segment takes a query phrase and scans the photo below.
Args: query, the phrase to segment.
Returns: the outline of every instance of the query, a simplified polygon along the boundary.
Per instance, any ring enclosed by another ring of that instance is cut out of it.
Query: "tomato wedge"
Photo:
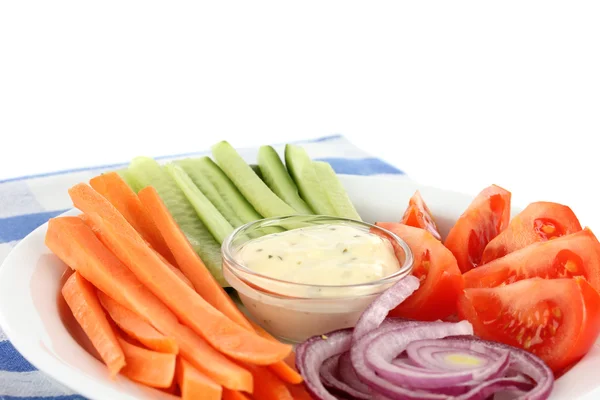
[[[482,254],[487,244],[508,226],[510,218],[510,211],[511,193],[496,185],[492,185],[484,190],[476,197],[463,214],[459,218],[449,233],[444,244],[456,257],[460,270],[464,273],[480,265]]]
[[[512,283],[524,279],[536,277],[550,279],[575,277],[580,276],[586,279],[595,290],[600,291],[600,243],[589,228],[551,241],[535,243],[470,271],[464,274],[465,287],[492,287]]]
[[[420,192],[416,191],[409,201],[409,205],[404,214],[401,223],[405,224],[409,226],[424,229],[433,235],[436,239],[441,240],[441,236],[430,211],[421,196]]]
[[[428,231],[399,223],[389,222],[378,222],[377,225],[394,233],[404,240],[411,249],[414,259],[412,274],[421,280],[420,288],[395,309],[390,312],[389,316],[409,318],[420,320],[433,320],[442,319],[456,312],[456,302],[463,288],[463,279],[454,257],[448,249]]]
[[[501,233],[488,243],[483,253],[481,262],[484,264],[527,246],[533,243],[551,240],[583,230],[574,212],[569,207],[557,203],[547,202],[535,202],[530,204],[521,212],[512,219],[507,229]]]
[[[551,280],[534,278],[495,288],[473,288],[465,290],[458,302],[459,316],[472,324],[476,335],[484,339],[497,341],[527,350],[541,358],[556,373],[565,369],[581,358],[591,347],[600,333],[600,295],[581,277],[570,279],[559,279]]]

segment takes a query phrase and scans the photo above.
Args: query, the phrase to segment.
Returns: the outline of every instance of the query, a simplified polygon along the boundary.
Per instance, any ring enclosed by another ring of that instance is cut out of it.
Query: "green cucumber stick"
[[[298,187],[300,195],[317,214],[335,216],[335,211],[328,197],[325,193],[317,176],[313,163],[304,148],[296,145],[287,144],[285,150],[285,157],[287,169]]]
[[[313,162],[313,163],[316,174],[326,195],[327,195],[334,210],[336,216],[358,220],[361,220],[360,216],[356,210],[335,172],[329,163],[320,161]]]
[[[258,163],[263,176],[263,180],[271,190],[300,214],[313,214],[313,211],[300,196],[296,185],[290,176],[279,156],[272,146],[261,146],[258,152]]]
[[[167,171],[187,198],[199,217],[216,240],[220,244],[224,241],[226,237],[232,233],[234,229],[218,210],[195,184],[181,166],[174,164],[167,164],[165,167]]]
[[[181,166],[193,182],[231,225],[235,228],[243,225],[243,221],[237,214],[232,206],[227,202],[218,189],[202,170],[202,162],[197,158],[189,158],[175,161],[177,165]]]
[[[148,157],[138,157],[131,161],[128,170],[132,178],[140,188],[151,186],[155,188],[171,214],[190,242],[194,250],[199,256],[216,280],[224,287],[229,286],[222,274],[222,263],[220,247],[206,227],[198,217],[195,210],[175,182],[159,163]]]
[[[255,209],[264,217],[273,217],[291,215],[296,214],[296,211],[276,195],[256,174],[252,169],[229,143],[222,141],[213,146],[212,150],[214,158],[223,171],[236,186],[242,194]]]
[[[202,175],[212,183],[226,203],[232,208],[243,223],[247,223],[262,219],[262,217],[244,197],[235,185],[214,161],[209,157],[205,156],[197,159],[197,163]]]

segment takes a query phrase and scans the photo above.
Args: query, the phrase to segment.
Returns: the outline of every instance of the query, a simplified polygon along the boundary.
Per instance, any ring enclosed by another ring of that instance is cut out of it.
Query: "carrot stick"
[[[125,355],[126,365],[120,372],[132,380],[143,384],[147,386],[158,388],[167,388],[171,386],[174,377],[176,361],[176,354],[163,353],[145,349],[129,343],[124,339],[120,337],[118,339]]]
[[[268,369],[279,377],[279,378],[288,383],[295,384],[299,384],[303,382],[302,376],[289,365],[285,361],[281,361],[274,364],[269,365]]]
[[[265,339],[253,332],[243,328],[217,310],[173,274],[146,244],[143,239],[108,201],[86,184],[78,184],[70,189],[69,193],[75,206],[89,216],[99,226],[109,245],[110,250],[133,272],[136,277],[169,307],[179,319],[200,335],[218,350],[234,359],[258,365],[268,365],[284,359],[291,352],[291,346]]]
[[[173,272],[189,286],[193,288],[191,281],[177,268],[170,263],[167,259],[163,257],[160,253],[153,249],[156,255],[166,264],[169,269]],[[84,214],[81,214],[77,216],[82,219],[94,232],[99,239],[106,245],[106,239],[102,235],[102,233],[99,227],[95,225],[94,221],[90,218]]]
[[[260,336],[276,341],[271,335],[259,326],[248,321],[206,268],[173,218],[155,188],[149,186],[141,190],[138,194],[141,201],[153,218],[156,225],[159,229],[181,268],[185,270],[187,274],[193,282],[197,292],[212,305],[220,311],[242,326],[255,330]],[[294,384],[302,383],[302,376],[285,362],[281,361],[269,366],[269,369],[285,381]]]
[[[260,366],[252,365],[246,365],[247,369],[252,373],[254,380],[254,390],[252,394],[253,398],[263,400],[293,400],[293,398],[284,382],[283,382],[274,374],[268,369]]]
[[[217,384],[212,380],[201,373],[185,360],[180,358],[177,363],[176,379],[181,389],[182,397],[183,400],[194,400],[198,399],[207,400],[220,400],[222,393],[222,387]]]
[[[313,400],[313,397],[309,394],[304,385],[292,385],[288,384],[287,387],[294,400]]]
[[[222,400],[248,400],[249,398],[240,392],[238,391],[233,391],[223,388]]]
[[[156,250],[155,253],[171,271],[177,275],[186,285],[193,289],[194,289],[194,287],[190,280],[189,280],[181,270],[174,266],[158,252]]]
[[[114,300],[102,292],[98,291],[98,297],[102,305],[119,328],[131,337],[137,340],[150,349],[159,352],[177,354],[179,350],[176,342],[173,338],[164,336],[134,312],[122,306]]]
[[[160,232],[154,224],[151,217],[146,212],[136,194],[120,176],[115,172],[109,172],[90,179],[90,186],[109,201],[151,246],[172,263],[174,259]]]
[[[190,329],[179,323],[176,316],[134,276],[132,272],[113,254],[106,248],[93,232],[79,217],[59,217],[50,220],[45,240],[46,245],[66,264],[77,271],[100,290],[125,307],[133,311],[146,320],[164,335],[175,338],[181,355],[203,373],[228,389],[251,392],[253,387],[253,379],[250,373],[218,352]]]
[[[212,275],[192,247],[188,240],[171,215],[154,187],[149,186],[141,190],[138,194],[141,201],[161,233],[180,267],[193,284],[194,288],[205,300],[232,320],[247,329],[251,329],[250,324],[231,299]]]
[[[95,288],[76,271],[69,278],[64,285],[61,292],[65,300],[77,321],[90,340],[109,370],[110,376],[114,378],[123,368],[126,364],[124,352],[118,342],[117,337],[104,312],[97,298]]]
[[[291,352],[284,360],[285,363],[297,372],[298,372],[298,370],[296,366],[296,356],[295,352]]]
[[[304,381],[302,377],[295,368],[295,353],[292,351],[285,360],[270,365],[267,367],[281,379],[286,382],[292,384],[298,384]],[[253,328],[260,336],[270,340],[277,340],[260,326],[250,321]],[[292,360],[291,365],[287,360]]]
[[[179,388],[176,379],[173,379],[172,383],[171,384],[168,388],[162,388],[161,390],[166,393],[178,397],[176,398],[180,398],[181,397]]]
[[[276,340],[260,327],[248,321],[235,305],[231,299],[206,268],[173,218],[154,187],[146,187],[138,193],[139,198],[148,211],[148,214],[152,216],[156,225],[160,231],[180,266],[191,279],[197,292],[214,307],[242,326],[254,330],[261,336],[268,339]],[[291,367],[281,361],[268,367],[282,379],[287,382],[296,384],[302,382],[302,377]]]

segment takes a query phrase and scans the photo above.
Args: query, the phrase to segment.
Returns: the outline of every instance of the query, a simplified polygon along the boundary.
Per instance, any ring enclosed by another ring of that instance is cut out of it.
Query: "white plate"
[[[121,376],[113,381],[109,379],[106,368],[82,347],[81,333],[68,312],[60,312],[60,296],[61,278],[67,267],[45,247],[44,241],[47,225],[43,225],[22,240],[7,258],[0,269],[0,324],[12,343],[23,356],[36,367],[73,390],[91,399],[131,400],[136,399],[164,399],[173,397],[161,392],[138,385]],[[434,213],[442,234],[446,235],[451,225],[469,204],[472,198],[463,194],[423,186],[409,180],[374,177],[342,176],[342,181],[362,217],[369,222],[400,219],[411,195],[418,189]],[[597,343],[590,353],[571,370],[557,381],[552,395],[552,399],[591,399],[600,395],[600,381],[595,377],[600,367],[600,348]]]

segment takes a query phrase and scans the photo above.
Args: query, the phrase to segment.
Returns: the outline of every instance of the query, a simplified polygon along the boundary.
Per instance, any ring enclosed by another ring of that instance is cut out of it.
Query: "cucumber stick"
[[[196,158],[189,158],[186,159],[175,161],[176,164],[183,168],[183,169],[191,179],[197,188],[205,195],[221,214],[230,224],[234,228],[241,226],[243,222],[234,209],[221,195],[218,189],[202,170],[202,162]]]
[[[313,214],[312,210],[300,196],[296,185],[290,176],[279,156],[273,147],[269,146],[261,146],[258,152],[258,164],[263,177],[263,180],[271,190],[292,207],[300,214]]]
[[[276,195],[256,174],[252,169],[229,143],[222,141],[212,147],[212,152],[215,159],[223,171],[236,186],[242,194],[248,201],[263,217],[273,217],[291,215],[296,214],[296,211]]]
[[[257,164],[250,164],[250,166],[252,169],[260,179],[264,181],[263,175],[259,165]]]
[[[194,249],[216,280],[223,286],[229,286],[222,275],[220,247],[206,227],[198,217],[196,212],[183,193],[169,175],[154,159],[146,157],[137,157],[130,163],[128,171],[137,186],[141,188],[152,185],[157,191],[175,220],[184,233]]]
[[[295,145],[287,144],[285,150],[285,160],[288,171],[298,187],[301,196],[317,214],[335,216],[335,211],[318,178],[312,161],[303,147]]]
[[[167,171],[187,198],[199,217],[220,245],[224,241],[226,237],[232,233],[234,229],[232,226],[223,216],[198,187],[194,183],[184,170],[179,166],[175,164],[167,164],[165,167]]]
[[[345,190],[335,172],[329,163],[320,161],[315,161],[313,164],[314,169],[323,189],[335,211],[335,216],[359,220],[361,220],[360,216],[353,205]]]
[[[230,208],[235,211],[237,217],[241,220],[243,224],[262,219],[262,217],[244,197],[234,184],[213,160],[206,156],[194,160],[200,174],[206,178],[216,189],[221,197]]]
[[[132,191],[133,189],[136,193],[137,192],[142,189],[132,177],[130,173],[126,167],[122,169],[114,171],[131,187]]]

